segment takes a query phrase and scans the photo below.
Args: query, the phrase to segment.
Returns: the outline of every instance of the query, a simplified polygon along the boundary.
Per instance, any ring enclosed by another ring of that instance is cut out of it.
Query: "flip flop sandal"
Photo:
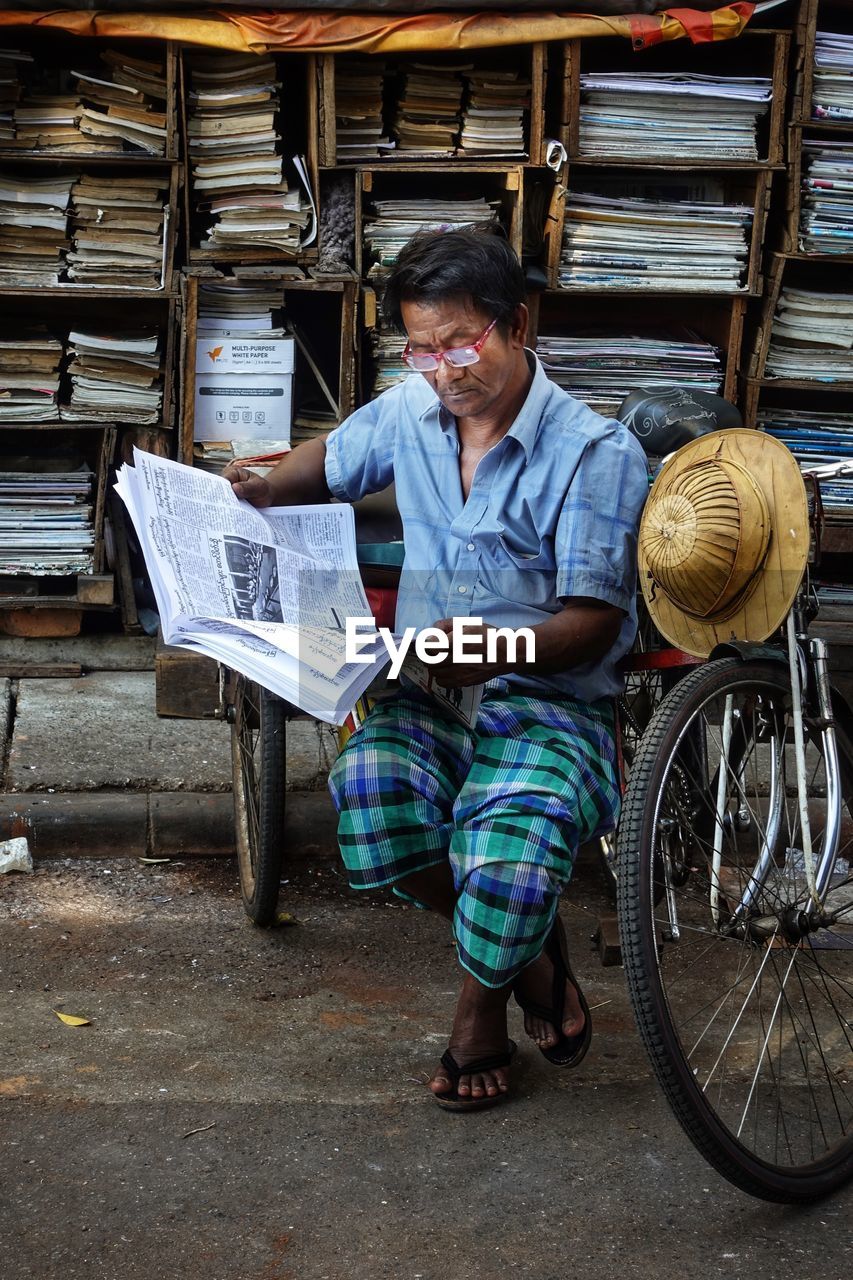
[[[545,945],[545,951],[554,966],[551,1008],[535,1002],[522,999],[515,989],[513,994],[517,1004],[525,1013],[544,1020],[560,1030],[564,1019],[565,999],[565,982],[570,982],[575,988],[585,1019],[583,1030],[570,1037],[561,1032],[559,1041],[555,1045],[539,1050],[552,1065],[564,1067],[573,1067],[579,1064],[588,1051],[592,1035],[592,1021],[588,1005],[582,990],[574,976],[570,965],[566,935],[561,920],[557,917]]]
[[[477,1059],[460,1067],[450,1050],[446,1050],[440,1061],[453,1085],[452,1091],[433,1095],[437,1104],[444,1109],[457,1112],[481,1110],[507,1101],[511,1095],[507,1092],[501,1092],[493,1096],[485,1095],[479,1098],[474,1098],[470,1095],[459,1096],[458,1084],[462,1075],[476,1074],[509,1066],[517,1050],[516,1044],[509,1039],[506,1052]]]

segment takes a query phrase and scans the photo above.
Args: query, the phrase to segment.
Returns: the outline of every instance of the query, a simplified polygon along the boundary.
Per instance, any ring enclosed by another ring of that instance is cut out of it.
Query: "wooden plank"
[[[188,275],[185,280],[184,305],[184,322],[181,328],[183,337],[182,380],[182,411],[180,424],[178,460],[188,465],[193,465],[194,412],[195,404],[196,352],[196,341],[198,306],[198,277]]]
[[[317,57],[318,104],[319,164],[324,167],[334,167],[336,163],[336,127],[335,56],[328,54],[322,54]]]
[[[166,41],[166,75],[167,91],[166,114],[166,143],[165,156],[170,159],[178,159],[180,155],[179,144],[178,117],[179,78],[177,48],[174,41]]]
[[[579,143],[580,75],[581,41],[577,40],[565,41],[563,48],[563,72],[561,88],[561,115],[559,137],[570,158],[577,154]]]
[[[528,147],[529,163],[533,166],[544,165],[545,113],[545,97],[547,66],[546,45],[539,43],[531,46],[531,102],[529,114],[529,134]]]
[[[80,605],[98,605],[109,606],[113,604],[115,590],[113,573],[102,573],[89,575],[79,575],[77,582],[77,597]]]
[[[126,634],[139,634],[142,630],[139,620],[136,603],[127,534],[126,519],[126,507],[114,491],[110,498],[109,507],[115,554],[115,570],[118,592],[118,599],[123,627]]]
[[[782,285],[785,263],[784,255],[772,254],[770,261],[770,265],[765,284],[764,295],[760,319],[756,332],[751,358],[747,368],[748,378],[753,379],[763,377],[770,340],[773,319]]]
[[[155,702],[157,715],[165,717],[200,719],[211,719],[217,716],[220,704],[219,664],[215,660],[182,648],[165,645],[158,636],[155,658]]]
[[[306,107],[307,125],[306,156],[307,170],[313,193],[319,222],[321,198],[319,176],[320,150],[317,70],[317,55],[308,54],[306,72]]]
[[[357,316],[358,282],[351,281],[346,284],[341,296],[341,322],[339,380],[339,396],[341,419],[347,418],[355,409],[355,364],[357,341]]]
[[[51,664],[29,663],[25,661],[11,663],[0,661],[0,679],[60,678],[77,678],[83,675],[83,667],[78,663],[55,663]]]
[[[771,165],[784,162],[784,140],[785,114],[788,95],[788,67],[790,48],[790,37],[788,32],[776,32],[773,42],[772,67],[771,71],[773,91],[769,115],[767,160]]]
[[[724,398],[733,403],[737,403],[738,393],[738,378],[740,367],[746,299],[742,297],[733,297],[731,303],[728,341],[726,352],[726,366],[723,392]]]

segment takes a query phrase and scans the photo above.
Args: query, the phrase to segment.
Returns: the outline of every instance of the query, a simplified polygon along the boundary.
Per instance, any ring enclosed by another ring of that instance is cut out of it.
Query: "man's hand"
[[[229,481],[236,496],[249,502],[252,506],[259,508],[270,507],[273,503],[273,495],[271,487],[266,479],[246,468],[231,462],[225,469],[222,474],[225,479]]]
[[[468,653],[476,656],[469,657],[465,662],[453,663],[452,651],[438,663],[431,666],[436,681],[443,686],[451,688],[471,687],[508,673],[518,664],[511,664],[507,659],[506,643],[503,637],[498,637],[495,647],[495,662],[486,662],[486,637],[488,632],[498,629],[488,624],[482,624],[478,627],[467,626],[465,632],[465,648]],[[442,619],[432,625],[452,636],[453,619]]]

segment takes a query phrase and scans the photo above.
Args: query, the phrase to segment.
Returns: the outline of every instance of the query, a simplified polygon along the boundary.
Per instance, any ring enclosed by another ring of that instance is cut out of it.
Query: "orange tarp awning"
[[[583,14],[533,13],[432,13],[400,15],[322,11],[212,11],[195,14],[76,11],[0,11],[0,26],[34,26],[79,35],[107,38],[166,39],[240,52],[351,52],[386,54],[428,50],[461,50],[584,37],[619,36],[631,40],[635,48],[688,37],[696,44],[739,36],[752,15],[754,4],[738,0],[711,12],[676,7],[660,15],[603,17]]]

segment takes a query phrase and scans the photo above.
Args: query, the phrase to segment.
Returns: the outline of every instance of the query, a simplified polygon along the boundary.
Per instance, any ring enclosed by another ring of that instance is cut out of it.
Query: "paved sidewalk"
[[[0,787],[0,839],[26,834],[34,856],[113,856],[233,854],[234,850],[229,726],[215,720],[197,721],[161,718],[156,715],[154,671],[96,671],[73,678],[0,680],[0,735],[3,741],[3,778]],[[289,809],[293,825],[313,833],[308,843],[334,845],[333,815],[324,782],[336,745],[329,729],[305,720],[289,724],[287,790],[292,793]]]

